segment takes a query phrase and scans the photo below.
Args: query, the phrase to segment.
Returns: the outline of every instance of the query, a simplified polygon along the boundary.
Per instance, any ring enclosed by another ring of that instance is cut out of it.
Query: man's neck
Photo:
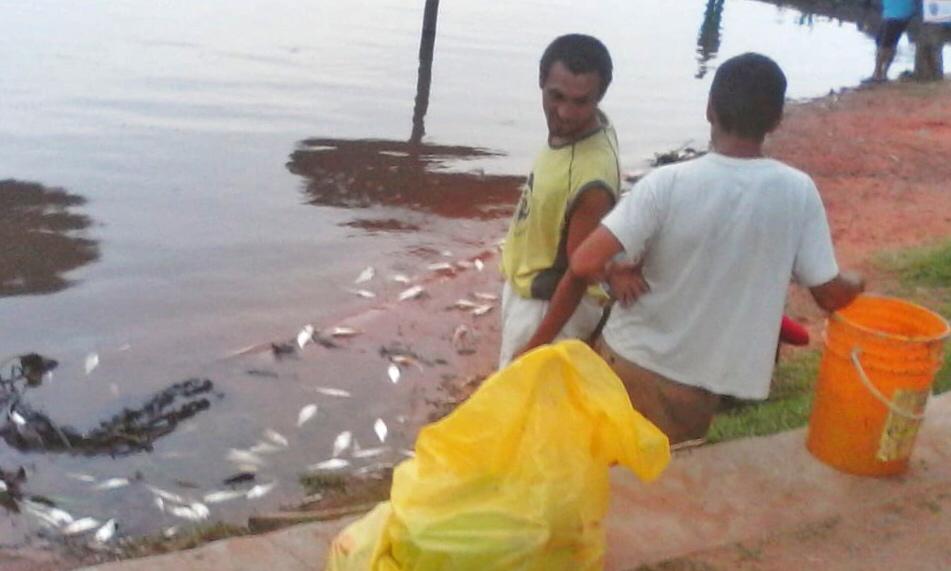
[[[759,158],[764,156],[763,147],[763,141],[756,141],[741,137],[728,133],[721,132],[714,136],[712,142],[712,147],[715,152],[722,155],[735,158]]]
[[[549,145],[557,147],[567,145],[575,142],[586,137],[598,129],[603,125],[601,111],[597,111],[592,120],[585,128],[578,131],[575,135],[562,137],[550,134],[548,138]]]

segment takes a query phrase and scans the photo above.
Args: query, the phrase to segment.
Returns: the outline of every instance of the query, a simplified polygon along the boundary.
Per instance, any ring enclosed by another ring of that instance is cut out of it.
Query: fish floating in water
[[[370,291],[363,289],[358,289],[356,290],[347,290],[358,296],[367,299],[372,299],[376,298],[376,294]]]
[[[313,338],[315,330],[312,325],[308,324],[301,329],[296,338],[297,344],[299,348],[303,349],[305,345],[313,341]]]
[[[429,264],[427,267],[428,270],[433,271],[452,271],[454,268],[452,264],[444,262]]]
[[[255,453],[245,450],[231,448],[227,455],[227,460],[233,463],[240,464],[249,464],[257,466],[263,465],[265,463],[263,459]]]
[[[459,299],[450,307],[456,309],[474,309],[480,307],[480,304],[467,299]]]
[[[271,429],[265,429],[264,434],[265,438],[278,445],[284,447],[289,447],[289,440],[280,433],[275,430]]]
[[[396,274],[391,276],[391,280],[398,283],[407,284],[411,283],[411,279],[407,276],[403,274]]]
[[[271,492],[276,485],[276,482],[271,482],[266,484],[260,484],[253,487],[247,492],[246,497],[248,499],[256,499],[264,496]]]
[[[95,533],[94,538],[98,543],[107,543],[115,536],[118,526],[115,519],[110,519]]]
[[[416,298],[420,296],[424,292],[424,288],[422,286],[416,285],[401,292],[398,297],[398,301],[404,301]]]
[[[391,363],[387,369],[387,373],[390,380],[393,384],[397,384],[400,380],[401,376],[401,371],[398,365]]]
[[[374,424],[374,430],[377,436],[381,443],[385,443],[386,438],[388,433],[388,429],[386,424],[381,418],[377,418]]]
[[[83,533],[99,527],[100,523],[98,520],[90,517],[84,517],[65,526],[61,531],[66,535],[75,535]]]
[[[476,292],[471,294],[478,299],[486,301],[498,301],[498,296],[494,294],[488,293]]]
[[[300,411],[298,417],[297,424],[298,428],[302,426],[316,415],[318,408],[316,404],[308,404],[303,407]]]
[[[335,459],[352,444],[352,433],[349,431],[345,431],[338,434],[334,442],[332,455]]]
[[[493,306],[489,304],[479,306],[472,310],[472,315],[477,317],[484,315],[493,309]]]
[[[347,398],[351,397],[351,393],[345,390],[328,387],[313,387],[314,391],[324,395],[343,398]]]
[[[322,471],[337,470],[349,466],[350,464],[347,460],[338,458],[334,458],[314,464],[307,467],[308,471]]]
[[[91,353],[86,356],[84,367],[87,377],[91,372],[97,368],[100,362],[99,355],[95,353]]]
[[[484,264],[481,259],[476,258],[473,262],[477,270],[477,271],[482,272],[484,268]]]
[[[390,449],[387,447],[377,447],[375,448],[363,449],[356,451],[352,454],[353,457],[359,459],[369,458],[381,455]]]
[[[359,284],[370,281],[374,278],[375,274],[375,269],[371,266],[369,266],[364,269],[354,281],[355,284]]]
[[[362,334],[362,331],[354,328],[337,326],[330,330],[329,334],[333,337],[351,337],[356,336]]]
[[[202,498],[205,503],[214,504],[233,500],[246,496],[246,492],[242,491],[228,490],[216,491],[208,493]]]
[[[111,478],[100,483],[94,486],[94,489],[101,490],[110,490],[115,489],[129,485],[129,480],[125,478]]]

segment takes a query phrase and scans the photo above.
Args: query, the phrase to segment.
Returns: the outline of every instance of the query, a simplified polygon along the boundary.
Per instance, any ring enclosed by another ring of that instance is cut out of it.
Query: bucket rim
[[[885,300],[896,301],[926,312],[938,318],[943,324],[943,331],[935,335],[910,336],[883,332],[867,327],[858,324],[846,318],[837,311],[830,314],[830,320],[840,321],[864,333],[880,338],[917,343],[922,343],[942,341],[948,338],[951,333],[951,324],[941,315],[936,312],[921,305],[907,300],[895,297],[875,294],[862,294],[863,297]]]

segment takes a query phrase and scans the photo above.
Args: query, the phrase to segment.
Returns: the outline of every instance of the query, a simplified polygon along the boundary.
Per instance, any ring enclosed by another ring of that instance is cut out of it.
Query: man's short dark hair
[[[744,138],[761,141],[765,135],[777,126],[782,116],[787,84],[786,77],[776,62],[764,55],[753,53],[746,53],[726,60],[718,67],[710,91],[710,99],[713,110],[720,125],[725,131]]]
[[[609,52],[602,42],[591,36],[580,34],[567,34],[559,37],[552,41],[543,54],[540,61],[539,81],[540,85],[544,85],[552,66],[556,61],[560,61],[574,74],[597,72],[601,80],[599,99],[604,96],[613,78],[613,65]]]

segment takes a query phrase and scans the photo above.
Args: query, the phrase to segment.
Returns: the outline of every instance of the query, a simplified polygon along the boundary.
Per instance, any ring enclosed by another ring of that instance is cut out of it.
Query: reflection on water
[[[720,48],[721,38],[721,24],[725,0],[707,0],[703,19],[697,41],[697,49],[698,69],[695,77],[699,79],[704,77],[708,70],[708,62],[715,58]]]
[[[517,190],[523,179],[515,176],[487,175],[480,172],[469,173],[444,170],[449,162],[494,155],[491,151],[470,147],[373,140],[310,139],[301,142],[298,149],[292,153],[287,167],[291,172],[308,179],[303,190],[307,204],[348,208],[366,208],[372,206],[402,207],[450,218],[475,218],[484,220],[507,216],[517,196]],[[368,227],[378,230],[387,226],[379,221],[369,221]]]
[[[8,179],[0,181],[0,271],[0,297],[52,293],[66,288],[71,284],[62,274],[99,259],[98,242],[75,234],[91,226],[91,219],[85,215],[71,212],[69,208],[84,205],[85,199],[59,188],[52,188],[36,183]]]

